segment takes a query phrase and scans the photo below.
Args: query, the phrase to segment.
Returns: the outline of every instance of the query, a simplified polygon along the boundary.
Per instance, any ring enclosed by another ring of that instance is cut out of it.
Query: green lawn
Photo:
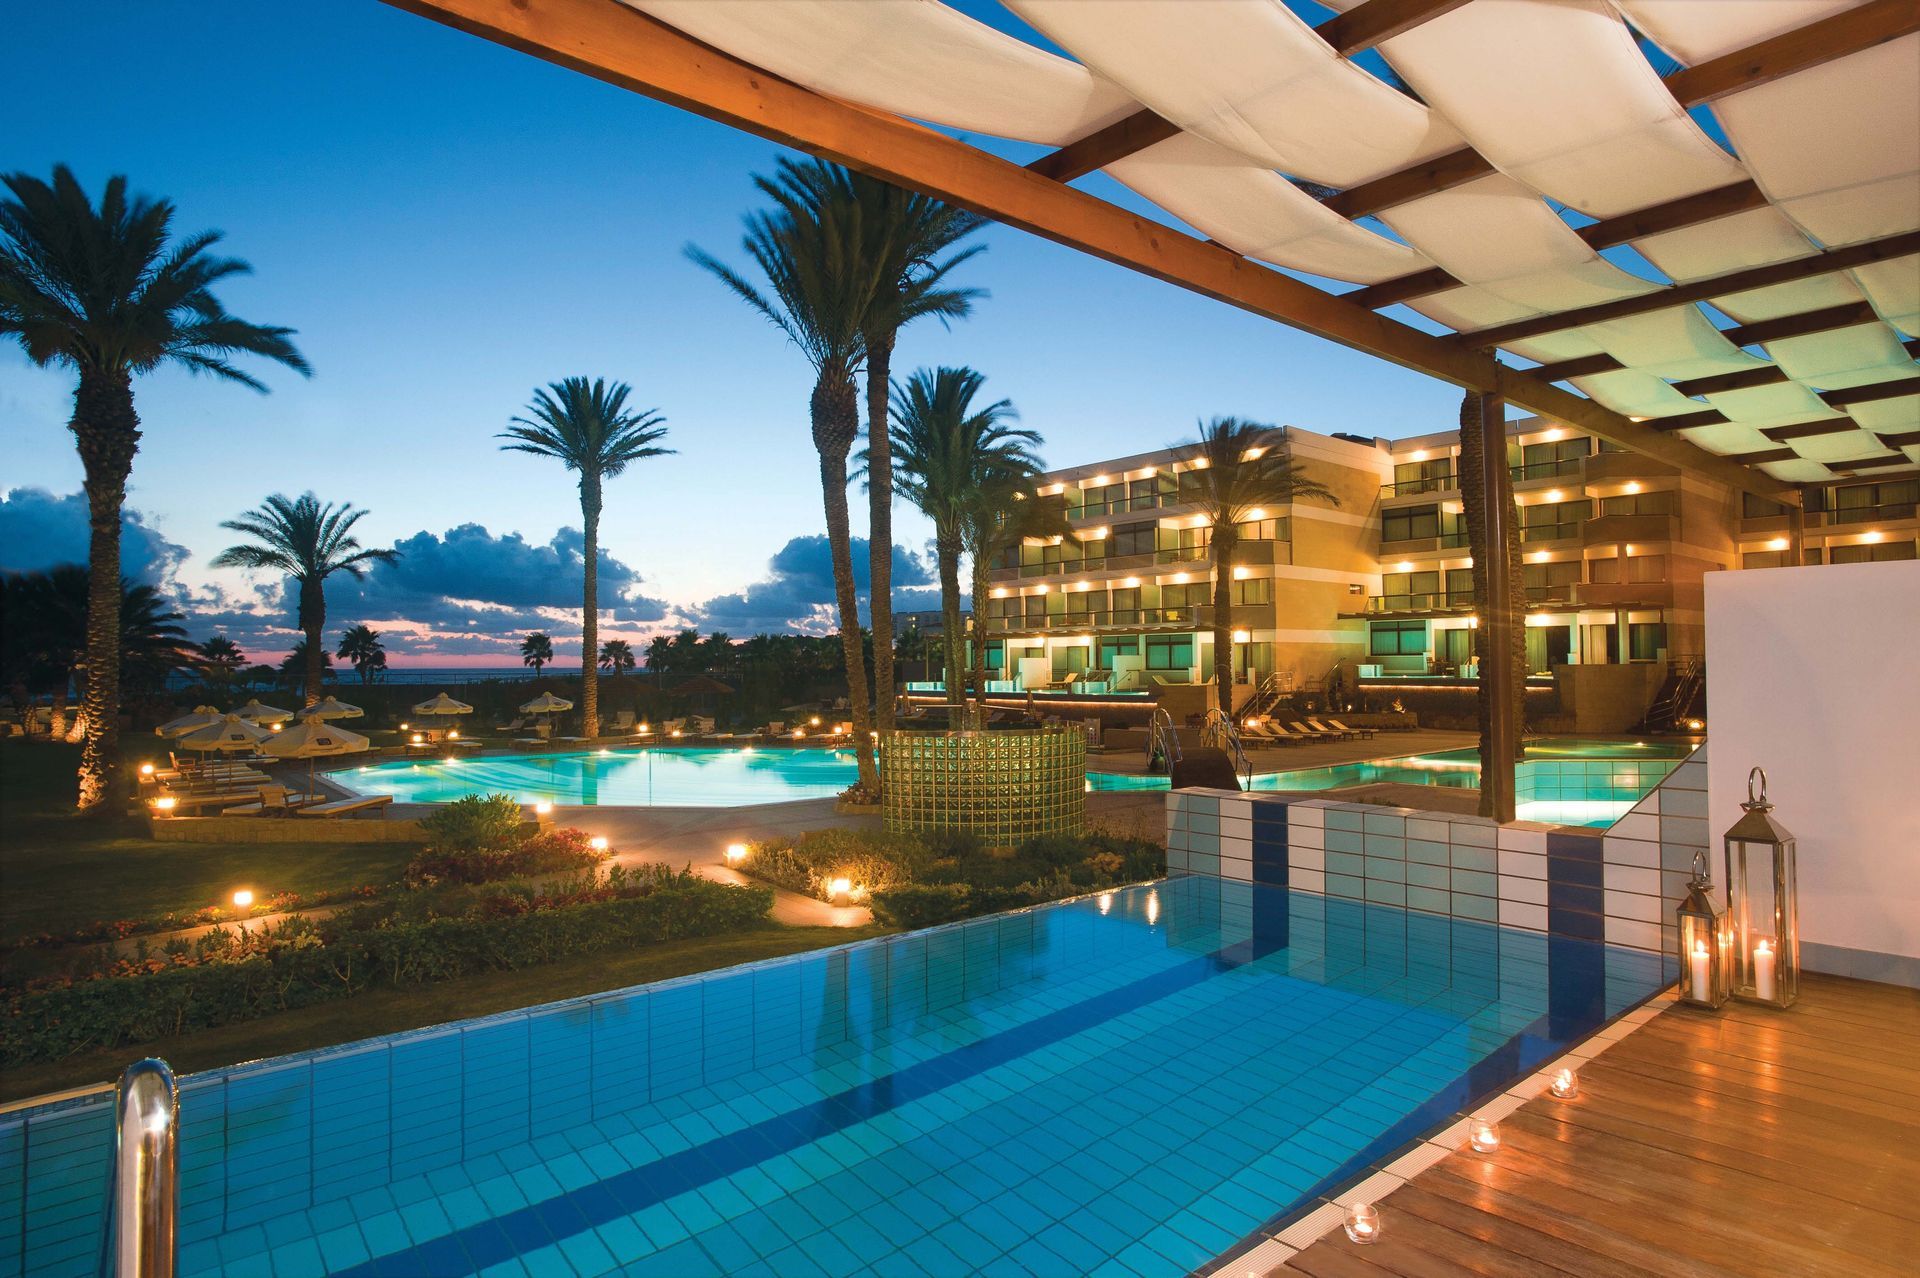
[[[262,897],[277,891],[312,893],[396,881],[413,851],[408,845],[279,843],[236,845],[155,842],[146,836],[144,820],[119,817],[78,818],[71,809],[79,747],[11,739],[0,742],[0,945],[29,933],[69,931],[94,921],[148,918],[223,904],[235,888],[249,887]]]
[[[126,1065],[144,1055],[159,1056],[180,1072],[198,1071],[587,994],[884,935],[888,928],[791,928],[772,925],[746,933],[662,944],[622,953],[588,955],[526,970],[488,973],[406,992],[385,990],[136,1047],[86,1053],[62,1062],[15,1068],[0,1075],[0,1102],[114,1080]]]

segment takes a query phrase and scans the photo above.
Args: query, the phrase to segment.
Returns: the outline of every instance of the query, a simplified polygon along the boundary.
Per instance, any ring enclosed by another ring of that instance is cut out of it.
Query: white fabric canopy
[[[157,736],[175,738],[222,722],[223,714],[211,705],[200,705],[189,713],[158,725],[154,731]]]
[[[273,736],[271,732],[232,714],[226,714],[214,723],[179,736],[177,743],[181,747],[198,752],[228,752],[251,751]]]
[[[294,717],[294,712],[266,705],[254,698],[237,709],[234,713],[247,720],[258,723],[282,723]]]
[[[473,709],[471,705],[458,701],[443,691],[427,701],[415,704],[412,708],[414,713],[424,715],[454,715],[471,713]]]
[[[573,703],[550,692],[545,692],[519,707],[521,712],[538,714],[562,712],[573,708]]]
[[[831,96],[931,123],[1035,143],[1061,146],[1135,112],[1139,107],[1126,93],[1081,66],[995,30],[943,4],[901,0],[626,0],[631,6],[757,66]]]
[[[359,707],[341,702],[331,695],[307,708],[301,712],[302,717],[313,716],[325,719],[341,719],[362,717],[364,711]]]
[[[275,736],[264,744],[264,752],[274,757],[287,759],[328,757],[365,751],[369,745],[369,738],[307,714],[296,724]]]

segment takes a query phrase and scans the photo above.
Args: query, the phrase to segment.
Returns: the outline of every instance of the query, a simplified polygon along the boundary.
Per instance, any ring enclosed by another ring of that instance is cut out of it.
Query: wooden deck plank
[[[1567,1273],[1612,1278],[1652,1275],[1728,1276],[1765,1272],[1869,1278],[1907,1273],[1920,1245],[1920,1021],[1920,991],[1812,975],[1797,1006],[1782,1012],[1740,1003],[1713,1014],[1672,1007],[1581,1067],[1581,1095],[1571,1102],[1541,1096],[1503,1121],[1503,1147],[1492,1156],[1461,1149],[1380,1202],[1381,1241],[1358,1248],[1336,1230],[1272,1272],[1358,1278]]]

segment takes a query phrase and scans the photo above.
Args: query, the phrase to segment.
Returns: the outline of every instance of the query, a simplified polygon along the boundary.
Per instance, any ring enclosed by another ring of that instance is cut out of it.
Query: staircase
[[[1696,656],[1674,661],[1646,713],[1633,730],[1637,732],[1660,734],[1683,731],[1689,720],[1704,719],[1706,683],[1704,660]]]
[[[1271,714],[1281,703],[1295,691],[1293,672],[1274,671],[1268,674],[1260,683],[1252,696],[1236,713],[1242,718],[1255,718]]]

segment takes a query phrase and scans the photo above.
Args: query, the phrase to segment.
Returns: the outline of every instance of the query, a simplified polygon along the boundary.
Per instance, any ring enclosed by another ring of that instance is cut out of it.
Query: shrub
[[[522,837],[523,816],[519,802],[504,794],[464,797],[446,805],[419,822],[429,851],[452,854],[494,851],[517,843]]]
[[[158,956],[141,949],[90,979],[69,979],[6,991],[0,1064],[10,1067],[222,1025],[345,997],[376,987],[408,987],[482,971],[524,968],[571,956],[737,930],[758,924],[772,904],[769,890],[717,884],[656,866],[637,874],[579,878],[553,892],[522,885],[461,899],[459,914],[408,913],[386,904],[350,910],[318,923],[302,918],[246,933],[217,929],[189,943],[176,941]],[[503,914],[486,907],[482,901],[512,895],[526,908]]]
[[[527,836],[517,825],[511,837],[503,842],[463,850],[432,843],[409,862],[403,878],[410,887],[429,887],[439,883],[487,883],[512,878],[582,869],[599,863],[607,854],[591,848],[589,835],[575,828],[545,830]]]
[[[966,917],[971,913],[971,889],[964,883],[906,884],[872,893],[872,907],[877,917],[890,925],[905,929],[928,927]]]
[[[834,828],[803,833],[795,837],[782,836],[750,845],[744,871],[780,886],[822,900],[831,900],[830,885],[835,878],[846,878],[850,884],[876,891],[911,881],[927,859],[926,846],[912,836]]]

